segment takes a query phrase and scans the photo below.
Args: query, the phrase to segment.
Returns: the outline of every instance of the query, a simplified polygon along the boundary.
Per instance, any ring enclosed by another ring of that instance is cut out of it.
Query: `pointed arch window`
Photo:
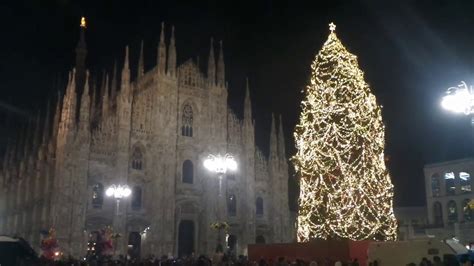
[[[183,162],[182,171],[182,182],[184,183],[193,184],[193,164],[190,160],[186,160]]]
[[[256,215],[259,216],[263,216],[264,212],[264,210],[263,199],[261,197],[257,197],[256,202]]]
[[[100,183],[95,183],[97,184],[93,185],[92,198],[92,204],[93,208],[97,208],[98,209],[102,208],[104,191],[103,185]]]
[[[236,216],[237,207],[236,200],[236,196],[234,194],[230,194],[227,199],[227,207],[228,215],[231,216]]]
[[[455,201],[452,200],[448,202],[447,209],[447,217],[449,222],[454,223],[452,222],[457,222],[458,220],[457,206]]]
[[[132,168],[136,170],[142,170],[143,166],[143,154],[140,148],[139,147],[135,147],[132,154]]]
[[[193,135],[193,110],[190,104],[186,104],[183,108],[182,121],[182,126],[181,128],[182,132],[182,136],[192,137]]]
[[[140,210],[142,206],[142,191],[141,187],[138,186],[134,186],[132,190],[132,197],[131,204],[132,210]]]

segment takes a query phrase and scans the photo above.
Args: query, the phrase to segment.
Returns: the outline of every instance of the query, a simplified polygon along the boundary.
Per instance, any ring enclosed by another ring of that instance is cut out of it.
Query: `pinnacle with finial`
[[[165,26],[163,21],[161,24],[160,40],[160,45],[164,45],[165,39],[164,34],[165,34],[164,30],[165,32]]]
[[[174,25],[172,25],[171,34],[171,38],[170,42],[174,43],[175,41],[175,35],[174,31],[175,31]]]

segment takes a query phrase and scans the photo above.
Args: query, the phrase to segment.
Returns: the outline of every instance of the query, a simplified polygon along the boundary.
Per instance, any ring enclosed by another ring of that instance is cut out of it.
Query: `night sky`
[[[226,66],[226,78],[229,83],[229,103],[241,117],[245,86],[245,77],[249,76],[259,146],[267,152],[271,112],[283,115],[288,154],[294,153],[292,133],[300,112],[301,91],[309,81],[310,64],[328,36],[328,23],[333,22],[337,25],[336,32],[349,51],[357,56],[366,78],[383,109],[383,117],[386,124],[386,153],[390,159],[388,164],[395,188],[395,205],[400,206],[424,205],[423,166],[428,163],[461,158],[472,155],[474,144],[469,118],[462,115],[455,115],[440,109],[440,99],[448,87],[455,86],[462,80],[474,84],[474,1],[393,1],[393,5],[385,1],[327,1],[314,6],[303,2],[245,1],[182,2],[172,1],[113,1],[109,0],[73,1],[24,0],[9,4],[0,3],[0,105],[1,145],[5,146],[10,136],[16,133],[12,125],[33,118],[39,109],[44,111],[47,100],[55,97],[58,77],[64,83],[68,71],[73,67],[75,46],[79,35],[79,19],[86,15],[88,22],[86,37],[89,52],[88,65],[93,74],[111,70],[115,59],[122,66],[124,46],[130,45],[133,72],[138,60],[140,41],[145,40],[145,68],[149,69],[154,66],[161,21],[165,22],[168,39],[171,24],[175,25],[178,64],[199,56],[202,69],[206,69],[210,37],[223,40]]]

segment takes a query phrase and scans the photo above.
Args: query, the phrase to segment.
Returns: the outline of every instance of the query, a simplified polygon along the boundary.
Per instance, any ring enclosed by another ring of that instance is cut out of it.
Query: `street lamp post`
[[[223,203],[222,182],[223,178],[227,171],[233,171],[237,170],[237,163],[234,158],[231,154],[226,154],[223,156],[219,154],[215,155],[210,154],[204,161],[204,167],[208,170],[216,174],[218,178],[219,183],[218,196],[217,220],[217,230],[218,230],[216,251],[218,251],[224,247],[222,243],[222,231],[224,223],[223,221]]]
[[[474,91],[472,86],[468,86],[463,80],[457,87],[452,87],[448,88],[446,94],[443,98],[441,104],[443,108],[452,112],[457,113],[463,113],[471,116],[471,126],[474,131]],[[474,199],[471,199],[468,204],[465,208],[474,209]]]
[[[126,185],[117,184],[119,185],[112,184],[106,191],[106,196],[111,197],[113,197],[116,201],[116,213],[114,221],[114,230],[116,230],[116,235],[120,232],[122,228],[121,224],[122,222],[119,216],[121,215],[120,210],[120,201],[124,198],[128,198],[131,194],[131,189]],[[114,250],[114,257],[117,246],[118,240],[117,238],[115,243]],[[122,245],[120,245],[119,252],[122,253]]]
[[[112,197],[113,196],[116,201],[116,215],[119,215],[119,207],[120,201],[122,198],[126,198],[130,196],[131,194],[131,189],[126,185],[115,185],[115,184],[111,186],[106,190],[106,194],[108,197]]]

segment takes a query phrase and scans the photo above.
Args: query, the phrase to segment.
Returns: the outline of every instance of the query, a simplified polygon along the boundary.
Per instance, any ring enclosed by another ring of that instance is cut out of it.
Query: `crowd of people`
[[[116,259],[107,258],[98,260],[94,260],[82,261],[71,258],[64,258],[61,260],[53,261],[42,258],[38,261],[25,261],[16,265],[60,266],[99,266],[104,265],[108,266],[117,265],[142,266],[211,266],[215,265],[220,266],[307,266],[359,266],[357,259],[346,261],[340,261],[327,259],[315,261],[307,261],[299,259],[292,260],[288,260],[283,257],[272,259],[268,259],[262,258],[257,261],[251,261],[245,256],[241,255],[237,257],[231,257],[224,254],[216,254],[212,257],[202,255],[197,257],[193,256],[182,258],[175,258],[164,256],[158,258],[154,256],[149,256],[141,260],[135,259],[128,260],[123,257]],[[415,262],[407,264],[406,266],[471,266],[473,265],[468,258],[461,258],[461,263],[454,259],[446,259],[442,260],[439,256],[435,256],[432,261],[426,258],[422,258],[420,262],[416,263]],[[381,266],[383,263],[376,261],[367,263],[370,266]]]
[[[459,261],[458,260],[455,256],[446,256],[442,259],[438,256],[434,256],[432,261],[425,257],[424,256],[418,264],[413,262],[406,265],[409,266],[471,266],[474,264],[473,263],[468,255],[465,255],[461,257]]]
[[[38,260],[32,260],[22,261],[15,264],[18,265],[58,266],[61,265],[74,266],[85,265],[89,266],[110,265],[151,266],[240,266],[360,266],[360,262],[356,259],[345,261],[341,261],[328,259],[314,260],[311,261],[299,259],[289,259],[284,257],[274,258],[261,258],[258,260],[249,260],[248,257],[242,255],[238,256],[227,254],[228,253],[217,252],[211,257],[203,255],[197,256],[193,255],[181,258],[175,258],[166,256],[156,257],[152,255],[147,256],[141,259],[134,259],[121,256],[115,259],[109,256],[105,257],[101,257],[83,258],[83,260],[78,260],[71,257],[58,260],[52,260],[42,257]],[[434,256],[432,261],[427,258],[422,258],[418,263],[412,262],[405,266],[473,266],[468,256],[461,257],[460,261],[454,256],[445,256],[442,258],[438,256]],[[384,265],[383,259],[368,262],[368,266],[379,266]]]
[[[181,258],[176,258],[164,256],[158,258],[151,255],[142,259],[127,259],[124,257],[120,257],[116,259],[109,258],[93,259],[85,261],[77,260],[73,258],[63,258],[60,260],[54,261],[48,260],[43,257],[37,262],[30,261],[25,263],[21,263],[18,265],[58,266],[80,266],[85,265],[89,266],[110,265],[151,266],[230,266],[228,265],[235,266],[359,266],[357,259],[343,262],[341,261],[327,259],[316,261],[306,261],[301,259],[289,260],[283,257],[272,259],[261,258],[256,261],[250,261],[247,257],[242,255],[238,256],[229,256],[224,253],[217,253],[210,257],[203,255],[197,256],[192,256]]]

